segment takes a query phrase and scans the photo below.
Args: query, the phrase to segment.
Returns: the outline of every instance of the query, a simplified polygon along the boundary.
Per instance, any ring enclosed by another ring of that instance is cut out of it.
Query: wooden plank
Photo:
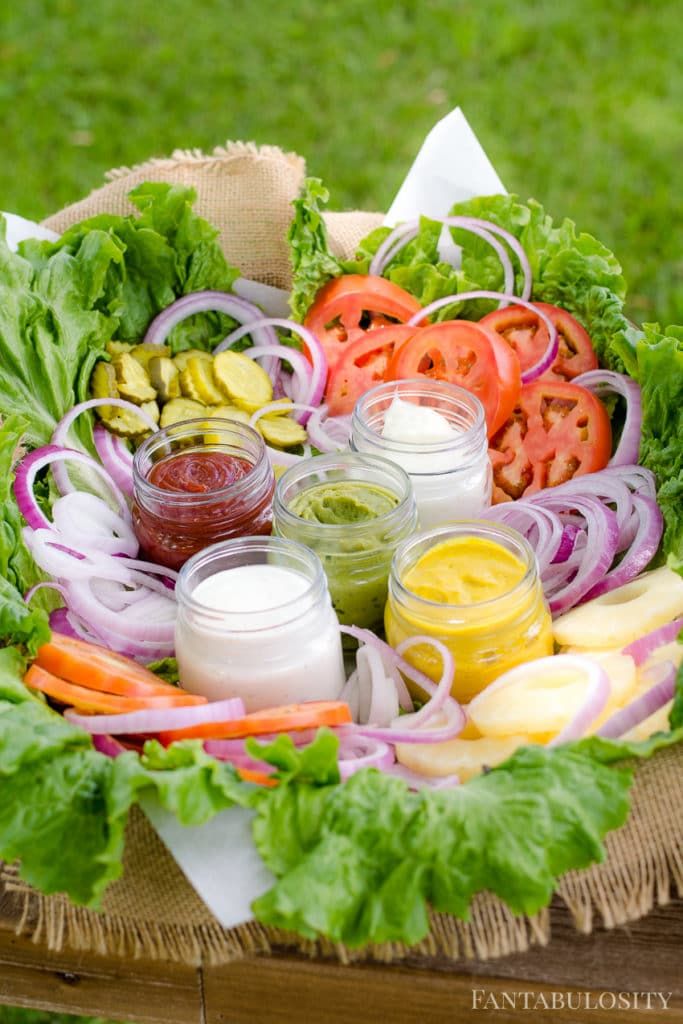
[[[348,1024],[355,1021],[365,1024],[388,1021],[392,1024],[438,1024],[496,1019],[506,1021],[528,1018],[532,1010],[534,1024],[555,1024],[562,1019],[608,1024],[623,1020],[626,1011],[629,1022],[664,1021],[668,1024],[683,1024],[683,1000],[663,997],[668,1004],[664,1013],[662,1001],[654,994],[647,1000],[616,992],[590,991],[585,988],[543,985],[533,982],[492,976],[484,978],[460,973],[370,965],[341,967],[337,964],[271,959],[251,959],[222,968],[204,970],[206,1024],[290,1024],[294,1021],[321,1022],[325,1024]],[[576,1013],[566,1015],[560,1011],[569,1007]]]
[[[0,927],[0,1003],[36,1009],[106,1017],[116,1020],[133,1020],[155,1024],[203,1024],[201,978],[196,968],[161,961],[129,960],[69,950],[59,953],[53,953]]]

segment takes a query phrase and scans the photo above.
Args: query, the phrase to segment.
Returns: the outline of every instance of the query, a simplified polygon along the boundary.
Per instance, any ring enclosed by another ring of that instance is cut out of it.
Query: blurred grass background
[[[331,190],[332,208],[386,209],[431,124],[459,103],[509,190],[539,199],[555,217],[568,216],[616,250],[630,286],[629,310],[635,319],[683,323],[683,62],[680,58],[681,0],[564,0],[334,0],[205,0],[199,5],[180,0],[23,0],[0,4],[0,114],[1,118],[0,207],[39,219],[98,186],[106,169],[170,153],[175,147],[209,149],[230,139],[249,139],[299,151]],[[16,1020],[0,1008],[0,1023]]]
[[[680,1],[595,0],[374,0],[291,0],[205,0],[198,6],[183,0],[87,0],[24,0],[0,5],[0,107],[3,131],[0,176],[0,207],[34,217],[44,216],[99,185],[107,168],[169,153],[174,147],[210,148],[232,137],[276,144],[305,155],[311,172],[326,179],[335,208],[386,209],[429,127],[453,106],[460,104],[509,190],[541,200],[555,216],[568,216],[617,251],[630,286],[630,311],[635,318],[683,322],[683,193],[679,171],[683,160],[683,63],[680,59]]]

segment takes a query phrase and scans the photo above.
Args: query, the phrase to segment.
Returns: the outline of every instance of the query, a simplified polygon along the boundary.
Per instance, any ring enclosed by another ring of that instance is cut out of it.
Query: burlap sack
[[[123,876],[106,891],[103,914],[78,908],[61,896],[46,897],[21,883],[15,867],[0,865],[0,903],[14,910],[18,929],[56,950],[66,946],[106,953],[176,960],[194,964],[226,962],[238,956],[284,946],[346,960],[375,959],[390,961],[406,957],[491,958],[525,950],[533,943],[545,944],[550,939],[550,920],[547,910],[532,918],[515,918],[499,900],[484,893],[473,902],[471,922],[463,923],[447,915],[433,914],[430,936],[413,949],[394,943],[354,952],[327,942],[312,943],[253,923],[225,931],[201,901],[142,814],[134,810],[129,821]],[[258,149],[252,144],[232,143],[208,156],[183,152],[133,168],[109,172],[107,184],[44,222],[58,231],[81,219],[102,212],[133,212],[125,197],[133,186],[147,179],[192,184],[198,191],[198,211],[219,227],[227,259],[241,268],[245,276],[285,288],[290,280],[285,239],[292,203],[304,175],[304,160],[271,147]],[[623,828],[607,837],[608,856],[604,864],[562,877],[557,890],[581,932],[591,932],[597,915],[608,928],[639,918],[670,899],[672,887],[683,895],[683,749],[672,749],[638,766],[630,818]],[[333,247],[341,254],[350,255],[359,239],[382,221],[379,214],[352,212],[326,216]]]

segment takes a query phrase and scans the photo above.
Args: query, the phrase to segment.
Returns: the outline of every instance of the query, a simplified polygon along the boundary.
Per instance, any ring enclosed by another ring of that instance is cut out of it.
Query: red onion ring
[[[606,476],[614,475],[624,482],[632,491],[639,493],[656,500],[656,481],[654,473],[645,467],[637,465],[629,466],[608,466],[600,472]]]
[[[33,493],[33,487],[37,473],[45,467],[61,461],[71,461],[83,464],[98,474],[108,486],[116,500],[123,518],[130,516],[124,495],[103,467],[89,456],[76,450],[60,448],[54,445],[48,445],[37,449],[25,456],[18,465],[15,472],[14,493],[20,511],[29,526],[34,529],[51,528],[51,524],[38,505]]]
[[[481,514],[481,518],[503,522],[517,530],[529,541],[536,555],[539,575],[543,575],[556,558],[561,546],[565,528],[557,513],[549,509],[520,500],[515,502],[498,504],[487,509]]]
[[[133,476],[132,472],[133,456],[121,438],[111,432],[100,423],[95,426],[93,436],[96,450],[102,464],[116,484],[127,497],[133,497]]]
[[[52,507],[53,528],[68,545],[77,547],[83,544],[95,547],[99,552],[107,554],[121,554],[133,557],[139,552],[139,545],[128,516],[124,518],[116,513],[101,499],[91,493],[74,491],[57,499]]]
[[[386,742],[357,734],[350,736],[341,737],[338,756],[338,764],[341,780],[344,781],[361,769],[372,767],[384,771],[390,766],[394,764],[395,758],[393,750]]]
[[[327,416],[327,405],[321,405],[311,415],[307,425],[310,442],[320,451],[326,453],[342,450],[348,447],[351,430],[351,415],[346,415],[331,417]]]
[[[673,664],[669,661],[653,666],[643,673],[655,680],[653,687],[616,712],[597,730],[596,735],[611,739],[619,738],[653,714],[674,698],[676,686],[676,670]]]
[[[126,752],[126,748],[113,737],[106,735],[98,735],[93,737],[93,746],[99,752],[111,758],[115,758]]]
[[[634,494],[632,497],[633,505],[639,516],[639,524],[634,538],[628,550],[618,565],[609,571],[590,588],[582,599],[588,600],[608,592],[633,580],[650,562],[658,550],[664,528],[663,516],[656,502],[642,495]]]
[[[532,311],[544,322],[547,328],[549,337],[548,346],[539,361],[520,375],[523,383],[527,383],[537,378],[551,366],[557,355],[559,344],[559,336],[556,328],[547,314],[536,305],[520,298],[515,298],[514,303]],[[426,306],[407,321],[408,326],[417,326],[422,321],[438,310],[456,302],[477,299],[510,299],[504,293],[486,290],[474,290],[455,294],[438,299]]]
[[[246,710],[241,698],[235,697],[219,701],[185,707],[162,709],[148,709],[116,714],[81,715],[72,709],[65,710],[64,715],[72,724],[79,726],[92,735],[111,734],[115,736],[145,734],[183,729],[202,724],[233,720],[244,717]]]
[[[633,658],[636,666],[640,666],[649,658],[652,653],[662,646],[675,640],[683,627],[683,617],[679,617],[673,621],[653,631],[624,647],[622,653]]]
[[[642,406],[640,385],[629,377],[609,370],[598,369],[581,374],[574,378],[573,383],[585,387],[598,397],[608,392],[613,392],[623,397],[626,402],[626,413],[621,436],[616,450],[609,461],[608,466],[630,465],[638,461],[641,437],[642,419]]]

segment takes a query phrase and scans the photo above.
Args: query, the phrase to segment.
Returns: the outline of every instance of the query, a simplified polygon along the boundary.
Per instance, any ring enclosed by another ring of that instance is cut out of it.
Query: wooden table
[[[0,1003],[128,1020],[184,1024],[282,1024],[293,1021],[321,1024],[425,1024],[483,1020],[508,1021],[527,1020],[532,1024],[618,1021],[624,1024],[641,1021],[683,1024],[683,901],[678,900],[630,926],[585,937],[576,933],[565,909],[559,903],[551,910],[553,938],[548,947],[488,962],[431,960],[390,967],[376,964],[344,966],[331,962],[312,961],[284,950],[267,957],[253,957],[221,967],[196,968],[168,962],[135,960],[70,951],[55,954],[13,933],[16,911],[0,904]],[[619,993],[649,993],[650,1010],[645,996],[622,995],[619,1009]],[[669,999],[666,1011],[657,992]],[[570,992],[573,1009],[566,1008]]]

